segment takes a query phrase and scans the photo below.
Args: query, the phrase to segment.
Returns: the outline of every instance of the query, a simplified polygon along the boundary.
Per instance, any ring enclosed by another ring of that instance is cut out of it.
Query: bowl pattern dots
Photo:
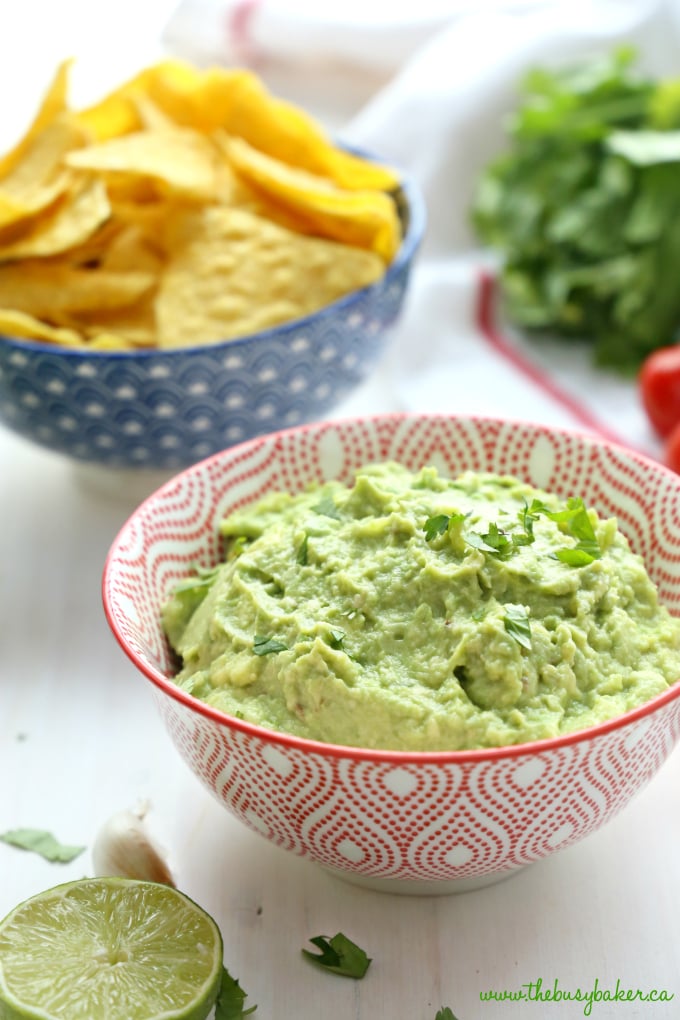
[[[76,460],[121,468],[177,469],[246,439],[320,418],[341,401],[367,376],[382,352],[402,306],[413,261],[423,235],[426,215],[422,196],[411,182],[403,181],[401,202],[405,233],[401,247],[383,277],[372,285],[347,295],[307,317],[239,339],[191,348],[126,352],[89,351],[0,336],[0,421],[25,437]]]
[[[178,751],[207,788],[248,826],[280,846],[348,877],[378,887],[419,891],[482,885],[576,842],[612,818],[650,780],[680,738],[680,683],[628,715],[579,733],[514,747],[464,752],[410,753],[337,747],[275,733],[224,715],[180,690],[169,679],[175,666],[159,625],[159,608],[171,586],[197,562],[208,566],[219,558],[217,524],[224,514],[274,488],[297,491],[310,481],[335,477],[349,481],[357,468],[369,461],[397,459],[413,470],[432,462],[449,474],[470,468],[512,474],[565,496],[581,494],[588,505],[618,516],[635,549],[644,555],[649,571],[671,611],[680,612],[680,479],[658,464],[596,438],[527,424],[468,418],[388,415],[377,418],[316,424],[256,439],[193,466],[160,489],[133,515],[112,546],[103,578],[104,605],[111,627],[126,653],[153,683],[155,700]]]

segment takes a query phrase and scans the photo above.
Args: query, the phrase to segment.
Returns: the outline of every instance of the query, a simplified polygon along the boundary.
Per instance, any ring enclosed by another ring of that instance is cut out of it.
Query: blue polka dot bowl
[[[423,199],[414,181],[403,177],[397,198],[404,230],[403,242],[383,278],[336,301],[309,316],[239,339],[179,349],[110,352],[79,350],[0,335],[0,422],[28,439],[88,466],[170,472],[195,462],[222,449],[268,432],[319,419],[348,396],[369,374],[381,354],[401,309],[414,259],[424,232],[426,213]]]

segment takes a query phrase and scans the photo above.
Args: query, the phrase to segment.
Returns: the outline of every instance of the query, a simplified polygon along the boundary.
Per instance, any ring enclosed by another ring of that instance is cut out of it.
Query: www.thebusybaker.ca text
[[[674,999],[674,993],[664,989],[650,989],[646,991],[625,987],[618,978],[614,988],[600,987],[597,977],[591,989],[564,989],[559,986],[559,982],[556,978],[551,985],[545,983],[541,977],[535,981],[526,983],[516,990],[480,991],[480,1001],[507,1002],[517,1001],[550,1002],[578,1002],[584,1004],[583,1013],[586,1017],[591,1015],[593,1004],[603,1002],[668,1002]]]

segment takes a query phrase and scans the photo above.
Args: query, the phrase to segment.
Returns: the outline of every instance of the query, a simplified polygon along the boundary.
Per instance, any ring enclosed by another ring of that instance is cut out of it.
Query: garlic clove
[[[143,818],[130,811],[121,811],[111,816],[98,832],[92,850],[92,858],[95,875],[99,877],[116,876],[153,881],[175,887],[173,877],[161,853],[150,837],[143,822]]]

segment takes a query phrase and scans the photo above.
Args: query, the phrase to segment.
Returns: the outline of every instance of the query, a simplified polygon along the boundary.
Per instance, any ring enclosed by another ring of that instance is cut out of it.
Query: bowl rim
[[[427,221],[427,210],[424,195],[413,176],[398,169],[398,189],[402,194],[408,213],[407,227],[395,256],[380,278],[363,287],[353,290],[309,314],[251,334],[204,344],[195,344],[173,348],[148,347],[131,350],[110,350],[69,347],[49,342],[6,334],[0,330],[0,345],[10,349],[35,354],[50,354],[79,361],[93,358],[118,362],[187,357],[196,353],[214,352],[218,354],[251,345],[265,344],[274,337],[282,338],[306,328],[311,321],[317,322],[351,308],[370,294],[389,288],[393,280],[414,257],[423,239]],[[344,144],[344,149],[376,162],[384,162],[374,155]]]
[[[119,544],[133,521],[144,509],[168,488],[174,488],[183,476],[204,473],[208,465],[225,457],[238,456],[249,447],[292,434],[298,434],[322,427],[341,428],[349,424],[420,421],[459,421],[544,430],[596,446],[614,450],[642,465],[675,479],[680,490],[680,476],[661,463],[635,449],[585,430],[557,427],[526,419],[498,417],[480,414],[387,412],[376,414],[360,414],[303,424],[265,434],[224,449],[179,471],[143,500],[127,518],[116,534],[105,559],[101,580],[101,595],[105,617],[116,641],[138,670],[164,694],[221,727],[235,730],[269,744],[283,745],[294,750],[339,759],[398,765],[463,765],[548,754],[565,747],[593,740],[619,729],[623,729],[659,711],[680,697],[680,677],[668,688],[642,704],[619,715],[592,726],[552,737],[503,746],[463,750],[423,751],[384,749],[330,743],[297,736],[239,719],[196,698],[175,684],[173,679],[151,665],[131,647],[121,629],[109,595],[108,581]]]

